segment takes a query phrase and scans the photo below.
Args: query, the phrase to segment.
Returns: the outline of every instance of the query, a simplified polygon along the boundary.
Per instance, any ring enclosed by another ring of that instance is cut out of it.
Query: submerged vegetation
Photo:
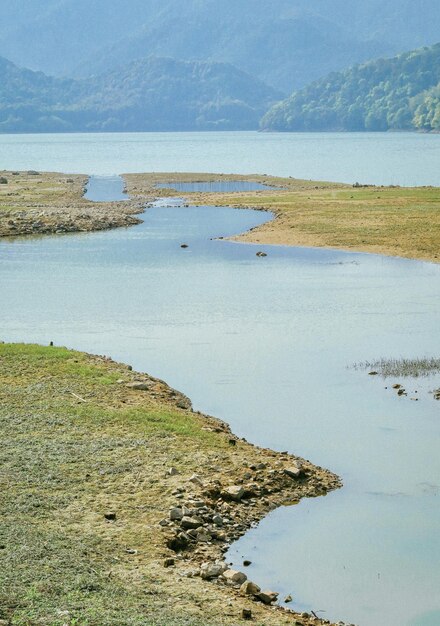
[[[413,358],[412,359],[406,358],[395,359],[397,358],[381,358],[376,360],[360,362],[353,365],[354,369],[373,370],[369,373],[376,373],[385,378],[394,377],[410,377],[415,378],[429,376],[440,373],[440,358],[431,357]]]

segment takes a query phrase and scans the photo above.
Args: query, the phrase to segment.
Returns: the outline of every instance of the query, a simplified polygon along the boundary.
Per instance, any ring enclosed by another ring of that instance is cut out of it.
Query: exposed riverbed
[[[430,626],[438,621],[437,591],[440,585],[438,534],[440,530],[439,488],[440,478],[438,405],[428,393],[432,380],[422,383],[420,402],[397,397],[384,388],[387,383],[364,372],[347,369],[348,364],[382,356],[421,356],[439,354],[440,267],[426,263],[335,251],[247,245],[212,240],[249,229],[267,220],[267,213],[208,207],[166,207],[166,200],[147,210],[140,226],[108,232],[0,242],[1,318],[3,340],[53,342],[105,354],[163,378],[189,395],[197,408],[226,420],[237,433],[259,444],[297,453],[342,475],[346,487],[332,495],[276,511],[231,549],[230,556],[239,565],[244,557],[251,559],[250,575],[255,581],[293,595],[295,608],[323,609],[322,617],[339,618],[366,626]],[[257,259],[256,251],[264,250],[269,256]]]

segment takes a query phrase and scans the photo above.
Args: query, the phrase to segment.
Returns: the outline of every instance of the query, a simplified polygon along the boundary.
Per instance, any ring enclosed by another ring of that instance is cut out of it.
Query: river
[[[233,547],[227,556],[239,566],[244,557],[252,561],[248,575],[258,583],[294,597],[293,606],[301,611],[312,608],[324,617],[371,626],[433,626],[440,622],[438,591],[440,587],[440,509],[439,406],[429,393],[433,380],[406,383],[410,392],[418,390],[418,403],[384,388],[393,383],[349,367],[355,362],[381,357],[439,355],[440,266],[428,263],[338,251],[236,244],[210,238],[241,232],[268,219],[262,212],[206,207],[165,206],[162,202],[146,211],[144,224],[131,228],[98,233],[2,241],[0,245],[0,279],[2,287],[1,327],[3,340],[49,342],[105,354],[164,379],[193,398],[195,408],[227,420],[236,433],[256,443],[299,454],[342,475],[345,487],[330,495],[276,511]],[[254,255],[258,248],[269,253],[263,260]],[[118,170],[117,154],[112,165]]]

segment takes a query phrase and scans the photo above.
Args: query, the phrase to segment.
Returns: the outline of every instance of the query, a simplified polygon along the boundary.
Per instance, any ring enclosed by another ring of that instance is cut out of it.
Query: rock
[[[244,608],[242,609],[242,613],[241,615],[244,620],[251,620],[252,618],[252,612],[250,609]]]
[[[202,520],[196,517],[184,516],[181,521],[181,526],[186,529],[196,529],[203,525],[203,524]]]
[[[258,594],[261,590],[259,586],[252,582],[247,580],[241,585],[240,590],[240,594],[246,596],[246,595],[250,595],[254,596]]]
[[[163,564],[165,568],[167,568],[171,567],[175,565],[175,559],[173,558],[166,558]]]
[[[152,383],[151,382],[139,381],[134,381],[136,382],[127,383],[126,386],[128,389],[145,391],[150,389],[152,385]]]
[[[104,518],[109,521],[115,521],[117,516],[115,512],[107,512],[105,513],[104,514]]]
[[[201,578],[207,580],[218,577],[223,574],[226,569],[226,565],[223,563],[203,563],[200,569],[200,574]]]
[[[252,563],[252,562],[248,560],[244,560],[243,563],[244,566],[247,567],[251,565]]]
[[[178,521],[183,519],[184,515],[183,512],[181,508],[180,508],[177,507],[170,510],[170,520],[174,521]]]
[[[204,529],[203,529],[199,531],[198,530],[196,537],[197,542],[203,543],[207,543],[211,541],[212,541],[212,536],[209,532]]]
[[[189,410],[192,409],[192,404],[190,399],[182,395],[181,397],[180,395],[176,403],[177,407],[185,410]]]
[[[267,257],[267,254],[266,253],[262,251],[258,251],[256,254],[256,256],[261,258],[262,257]]]
[[[188,244],[183,243],[180,247],[183,249],[185,249],[189,247]]]
[[[297,465],[293,465],[288,467],[283,470],[286,475],[292,478],[299,478],[302,474],[302,468]]]
[[[167,470],[167,475],[172,476],[177,475],[179,474],[178,470],[174,467],[172,467]]]
[[[247,580],[247,576],[243,573],[232,569],[227,569],[223,574],[223,576],[228,583],[236,585],[241,585]]]
[[[407,395],[405,391],[405,389],[401,388],[400,388],[397,393],[398,393],[399,396],[406,395]]]
[[[0,177],[0,184],[8,184],[8,182],[7,178],[3,177]]]
[[[279,594],[277,592],[267,591],[262,591],[255,595],[255,597],[265,604],[269,605],[276,601],[278,597]]]
[[[374,376],[378,375],[378,372],[374,371],[370,371],[369,374],[370,376]]]
[[[225,488],[222,495],[224,499],[230,499],[236,501],[240,501],[243,497],[245,492],[243,487],[242,486],[234,485],[235,486],[230,486]]]
[[[395,384],[391,387],[394,389],[400,389],[401,387],[401,385],[399,384]]]
[[[289,603],[293,601],[293,599],[291,595],[289,594],[284,600],[285,603]]]
[[[222,527],[224,522],[222,516],[218,514],[217,514],[213,516],[212,521],[216,526],[221,527]]]
[[[188,481],[201,487],[203,486],[203,483],[199,475],[195,474],[194,473]]]

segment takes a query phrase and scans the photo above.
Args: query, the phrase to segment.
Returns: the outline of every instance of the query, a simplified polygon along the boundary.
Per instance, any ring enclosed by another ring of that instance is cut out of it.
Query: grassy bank
[[[229,176],[190,174],[138,174],[126,176],[129,192],[135,197],[149,196],[156,182],[231,180],[251,180],[284,188],[279,191],[262,191],[247,193],[184,193],[191,204],[209,204],[225,206],[261,208],[272,211],[275,215],[275,220],[237,237],[237,241],[257,243],[337,248],[440,262],[440,188],[429,187],[413,188],[387,187],[356,187],[340,184],[252,175],[248,176]],[[161,195],[173,195],[170,191],[161,190]]]
[[[288,455],[260,449],[234,437],[223,422],[190,411],[188,399],[161,382],[108,359],[52,347],[0,344],[1,515],[0,536],[0,623],[18,625],[83,626],[194,625],[240,624],[243,608],[251,609],[256,624],[322,624],[320,620],[283,611],[245,597],[220,578],[205,582],[198,574],[202,563],[220,560],[227,544],[277,505],[321,494],[340,485],[337,477],[304,461],[299,478],[289,475],[289,468],[301,463]],[[217,533],[205,524],[212,537],[208,543],[193,540],[175,546],[176,537],[181,535],[180,522],[170,521],[169,509],[183,504],[200,507],[201,499],[210,516],[215,510],[225,518],[224,526]],[[234,500],[224,497],[229,486],[242,486],[246,495]]]

